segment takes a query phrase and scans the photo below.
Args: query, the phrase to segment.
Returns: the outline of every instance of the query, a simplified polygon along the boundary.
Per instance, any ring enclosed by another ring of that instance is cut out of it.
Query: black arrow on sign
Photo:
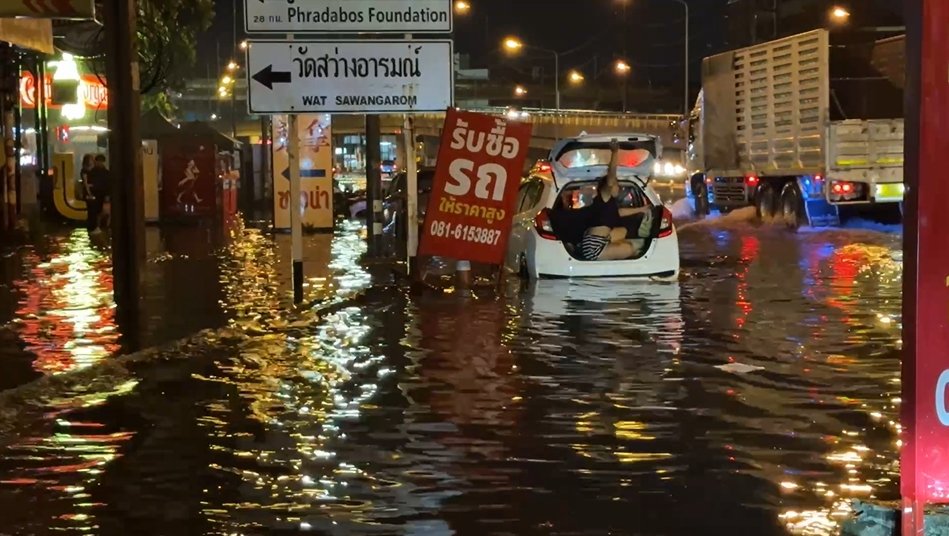
[[[252,79],[272,90],[275,83],[291,83],[291,72],[287,71],[274,71],[272,65],[268,65],[252,76]]]

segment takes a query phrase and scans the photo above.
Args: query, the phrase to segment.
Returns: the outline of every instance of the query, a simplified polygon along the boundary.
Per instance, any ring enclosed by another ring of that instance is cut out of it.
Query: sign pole
[[[413,271],[413,263],[417,254],[418,242],[418,192],[417,171],[413,125],[412,117],[408,114],[404,114],[403,132],[406,158],[404,165],[406,172],[406,179],[407,201],[406,205],[407,215],[407,224],[406,265],[407,273],[411,275]],[[414,87],[409,84],[408,89],[410,95],[414,93]],[[405,39],[410,42],[413,34],[406,34]]]
[[[407,202],[406,206],[407,214],[407,271],[411,275],[416,258],[418,245],[418,232],[419,224],[417,167],[414,137],[414,126],[411,116],[407,114],[404,117],[403,133],[404,137],[406,160],[405,164],[406,176]]]
[[[290,182],[290,201],[289,205],[290,213],[293,293],[295,305],[301,303],[303,299],[303,254],[301,201],[298,118],[296,114],[288,114],[288,155]]]

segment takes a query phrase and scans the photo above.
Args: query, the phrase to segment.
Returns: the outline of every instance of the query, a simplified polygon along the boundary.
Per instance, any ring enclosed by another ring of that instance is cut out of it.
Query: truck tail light
[[[755,187],[759,184],[760,180],[758,176],[753,174],[749,174],[751,175],[746,176],[745,181],[747,186],[751,187]]]
[[[846,181],[831,181],[830,186],[830,199],[833,201],[850,201],[862,199],[866,197],[866,186],[862,183]]]

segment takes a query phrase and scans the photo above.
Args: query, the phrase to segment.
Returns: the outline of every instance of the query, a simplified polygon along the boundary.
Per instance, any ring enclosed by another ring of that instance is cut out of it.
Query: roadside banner
[[[521,175],[531,136],[531,124],[484,114],[448,109],[446,116],[432,190],[420,239],[419,255],[441,256],[490,264],[503,264],[512,224]]]
[[[322,229],[331,229],[334,223],[333,212],[333,159],[331,143],[331,119],[329,114],[300,114],[298,122],[298,134],[300,142],[300,167],[302,224],[306,227]],[[287,151],[288,139],[288,121],[286,115],[273,116],[272,148],[274,217],[274,228],[279,229],[290,229],[290,188],[289,159]]]

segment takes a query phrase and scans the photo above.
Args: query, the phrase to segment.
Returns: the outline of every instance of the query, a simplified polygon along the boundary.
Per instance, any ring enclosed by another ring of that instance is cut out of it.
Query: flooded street
[[[12,319],[2,336],[21,349],[5,358],[5,388],[23,386],[0,397],[0,504],[4,534],[289,534],[591,534],[833,534],[852,498],[890,500],[898,497],[897,420],[900,386],[901,236],[892,229],[805,230],[798,234],[727,217],[680,228],[683,274],[678,284],[619,281],[541,281],[527,288],[512,280],[499,299],[484,287],[469,298],[434,291],[417,294],[393,284],[375,284],[358,262],[365,248],[356,224],[307,240],[310,309],[288,313],[288,239],[239,226],[212,236],[203,230],[152,235],[143,324],[134,344],[147,349],[210,328],[189,339],[117,360],[107,359],[128,344],[112,318],[106,257],[70,234],[49,253],[24,251],[29,272],[15,276],[0,308]]]

